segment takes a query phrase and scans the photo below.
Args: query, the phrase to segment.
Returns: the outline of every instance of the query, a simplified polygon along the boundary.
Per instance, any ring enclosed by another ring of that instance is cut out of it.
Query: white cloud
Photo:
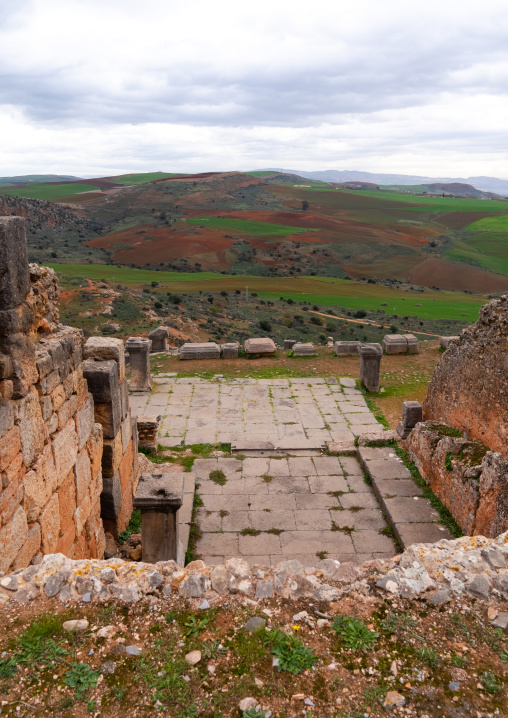
[[[0,149],[0,175],[30,172],[60,172],[95,175],[134,170],[194,171],[272,166],[295,166],[305,169],[343,168],[445,175],[495,174],[506,176],[508,55],[505,49],[508,21],[503,1],[493,0],[480,10],[472,0],[430,0],[424,5],[392,0],[341,1],[261,0],[248,5],[228,0],[180,2],[159,0],[18,0],[15,5],[0,2],[0,126],[4,140]]]

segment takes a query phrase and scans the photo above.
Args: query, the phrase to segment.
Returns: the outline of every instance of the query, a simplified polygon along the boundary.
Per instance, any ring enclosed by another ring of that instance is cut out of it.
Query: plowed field
[[[437,286],[444,289],[457,290],[467,290],[477,293],[502,292],[508,290],[508,278],[497,274],[491,273],[461,264],[435,258],[430,258],[415,267],[410,272],[411,282],[428,286]]]

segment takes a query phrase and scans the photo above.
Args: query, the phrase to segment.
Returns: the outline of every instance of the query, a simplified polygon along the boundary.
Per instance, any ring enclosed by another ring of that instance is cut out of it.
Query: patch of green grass
[[[423,648],[416,651],[416,655],[431,668],[435,668],[440,664],[439,656],[433,648]]]
[[[190,616],[183,624],[185,629],[184,633],[185,637],[197,637],[201,631],[206,630],[215,619],[217,613],[212,611],[211,613],[206,614],[201,618],[194,616]]]
[[[134,509],[128,524],[127,528],[119,534],[119,542],[122,546],[124,542],[125,543],[132,534],[136,534],[141,533],[141,513],[140,509]]]
[[[339,638],[342,645],[348,650],[356,651],[357,650],[370,650],[379,637],[379,634],[369,629],[364,622],[359,619],[346,616],[336,616],[333,621],[331,628]]]
[[[408,612],[404,613],[395,613],[390,611],[381,622],[380,627],[381,625],[382,630],[391,635],[407,631],[413,628],[417,625],[417,621],[413,620]]]
[[[257,536],[261,534],[261,531],[251,528],[245,528],[240,531],[241,536]]]
[[[263,474],[261,477],[265,483],[270,483],[273,479],[273,477],[272,476],[267,474]]]
[[[311,231],[318,231],[311,229],[278,224],[261,222],[249,220],[219,217],[205,217],[191,219],[187,219],[187,224],[203,224],[207,227],[219,227],[227,229],[231,231],[254,235],[281,235],[283,236],[298,233],[305,233]]]
[[[494,694],[498,692],[502,689],[502,684],[499,680],[498,676],[491,671],[484,671],[479,677],[481,683],[485,691],[490,694]]]
[[[362,387],[362,391],[365,395],[364,397],[368,408],[373,414],[375,418],[385,429],[389,429],[390,425],[383,412],[380,407],[376,405],[374,401],[365,394],[366,390]]]
[[[94,191],[101,191],[97,185],[82,183],[57,184],[57,185],[41,183],[34,183],[26,186],[10,186],[0,188],[0,194],[23,198],[28,198],[52,201],[57,200],[62,197],[65,197],[83,192]]]
[[[347,535],[351,535],[355,530],[355,528],[354,527],[344,526],[338,526],[335,521],[332,521],[332,524],[331,531],[336,532],[341,532]]]
[[[193,506],[190,527],[188,546],[185,557],[185,564],[189,563],[200,558],[196,548],[199,541],[202,537],[202,532],[197,522],[197,510],[204,505],[201,497],[198,491],[200,484],[196,484],[193,502]]]
[[[265,634],[265,643],[270,646],[272,653],[279,661],[277,668],[279,672],[283,671],[287,671],[297,675],[307,669],[311,669],[317,661],[317,657],[312,649],[307,648],[295,635],[285,633],[277,629]]]
[[[318,551],[315,556],[321,560],[323,560],[327,558],[328,552],[326,551]]]
[[[217,470],[213,470],[209,475],[210,480],[217,484],[221,486],[225,485],[227,481],[227,479],[223,471],[218,469]]]
[[[74,689],[75,696],[78,700],[82,700],[90,688],[95,687],[100,676],[100,672],[93,670],[87,663],[72,663],[70,668],[65,674],[63,682],[69,687]]]
[[[266,533],[270,534],[277,535],[277,536],[284,532],[284,530],[275,528],[271,528],[266,531]]]
[[[454,466],[452,461],[454,456],[452,452],[447,452],[445,458],[445,466],[448,471],[453,471]]]

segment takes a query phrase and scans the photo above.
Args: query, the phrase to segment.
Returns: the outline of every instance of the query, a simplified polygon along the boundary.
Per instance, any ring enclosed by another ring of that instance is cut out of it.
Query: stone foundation
[[[451,429],[437,422],[428,421],[417,425],[409,436],[409,453],[421,474],[432,490],[448,509],[465,534],[493,537],[508,529],[508,461],[498,453],[490,451],[480,442],[447,435]]]

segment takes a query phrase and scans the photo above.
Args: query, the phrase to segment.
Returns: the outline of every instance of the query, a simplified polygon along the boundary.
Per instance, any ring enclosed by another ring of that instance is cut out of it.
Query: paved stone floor
[[[387,526],[372,488],[366,483],[358,460],[353,457],[299,456],[286,458],[215,458],[196,460],[193,469],[204,506],[199,511],[198,521],[203,534],[196,549],[207,564],[221,563],[229,558],[241,556],[253,564],[274,565],[288,558],[298,558],[305,566],[315,565],[321,556],[358,563],[375,558],[389,557],[396,553],[393,540],[379,532]],[[225,482],[222,486],[209,477],[213,471],[223,471]]]
[[[395,555],[394,542],[380,531],[387,527],[373,489],[365,482],[363,471],[357,459],[350,456],[326,456],[315,450],[301,450],[305,443],[338,442],[352,446],[356,436],[382,430],[351,378],[336,378],[206,380],[195,377],[156,376],[154,390],[148,396],[130,396],[133,414],[154,414],[162,416],[159,434],[161,444],[232,443],[283,440],[298,452],[299,456],[270,457],[266,454],[196,460],[193,469],[204,506],[199,510],[198,521],[203,533],[196,550],[208,564],[221,563],[229,558],[241,556],[253,564],[274,565],[287,558],[297,558],[306,566],[314,565],[322,557],[358,562]],[[214,471],[224,472],[223,483],[218,483],[209,476]]]
[[[245,379],[208,381],[198,378],[168,377],[155,377],[156,387],[149,396],[130,396],[133,414],[154,414],[163,416],[159,433],[162,444],[175,445],[183,441],[187,444],[202,443],[312,439],[326,441],[353,442],[355,436],[383,429],[368,408],[361,392],[354,388],[354,380],[346,378],[340,380],[319,378],[289,379]]]

